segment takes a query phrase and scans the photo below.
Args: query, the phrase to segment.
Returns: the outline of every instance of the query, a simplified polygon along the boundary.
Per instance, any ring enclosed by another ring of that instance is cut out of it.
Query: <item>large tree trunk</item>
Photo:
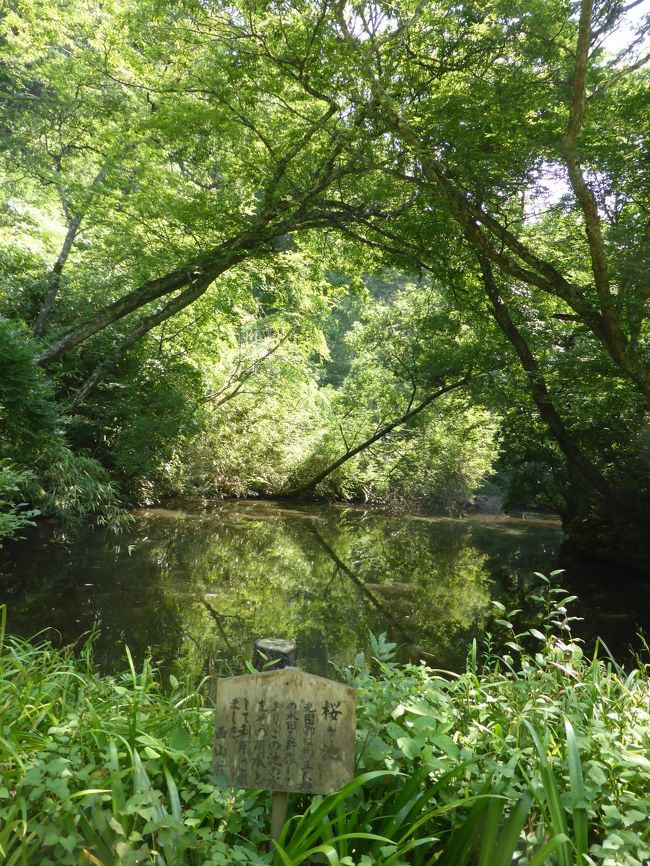
[[[129,347],[139,340],[142,336],[186,307],[203,295],[213,280],[211,276],[196,279],[190,287],[163,306],[159,311],[143,318],[138,324],[100,363],[79,388],[65,407],[68,412],[87,399],[107,373],[117,364]]]
[[[562,144],[562,148],[572,190],[582,213],[595,290],[602,317],[603,341],[614,361],[627,376],[638,384],[648,397],[648,370],[623,331],[616,298],[612,293],[607,252],[597,200],[582,170],[578,145],[578,140],[587,112],[586,75],[589,63],[589,53],[591,46],[591,27],[593,12],[593,0],[582,0],[576,56],[568,125]]]
[[[37,362],[41,365],[46,365],[70,349],[84,342],[93,335],[153,301],[170,294],[208,276],[213,280],[220,274],[244,258],[244,253],[233,244],[234,249],[218,249],[207,260],[190,262],[184,268],[173,271],[162,277],[151,280],[100,310],[88,319],[59,336],[37,356]]]
[[[626,492],[613,485],[584,453],[571,434],[554,404],[541,369],[524,336],[513,321],[507,306],[498,290],[490,262],[486,256],[480,254],[478,257],[486,293],[490,302],[493,317],[515,351],[526,375],[531,396],[543,420],[574,473],[578,474],[583,482],[599,494],[608,509],[614,508],[634,525],[647,527],[650,522],[650,516],[634,494]]]

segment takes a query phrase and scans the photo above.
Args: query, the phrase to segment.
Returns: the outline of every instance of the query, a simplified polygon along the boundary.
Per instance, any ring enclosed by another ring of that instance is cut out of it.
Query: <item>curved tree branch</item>
[[[406,424],[441,396],[466,385],[470,380],[469,375],[460,380],[445,386],[430,394],[426,398],[392,422],[383,426],[371,436],[330,464],[323,470],[302,484],[288,492],[283,496],[294,496],[303,494],[313,489],[333,472],[358,454],[365,450],[373,444],[382,439],[393,430]],[[412,407],[412,399],[408,405]]]

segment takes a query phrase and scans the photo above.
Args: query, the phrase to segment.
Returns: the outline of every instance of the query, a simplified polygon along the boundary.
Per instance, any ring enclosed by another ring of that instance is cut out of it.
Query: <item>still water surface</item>
[[[539,582],[533,572],[568,569],[557,581],[580,597],[573,612],[584,619],[575,629],[589,644],[597,633],[603,636],[618,657],[625,658],[639,628],[650,622],[650,586],[617,568],[569,558],[561,550],[563,538],[559,525],[551,521],[475,516],[457,519],[386,514],[357,507],[325,506],[294,506],[262,500],[137,510],[132,528],[118,538],[101,530],[84,530],[62,543],[51,528],[42,525],[26,540],[3,552],[0,561],[0,601],[9,604],[9,630],[27,637],[45,628],[56,643],[73,641],[99,623],[95,654],[105,671],[125,666],[124,642],[139,660],[151,649],[155,661],[223,673],[241,671],[257,636],[295,637],[302,668],[328,674],[330,661],[343,666],[368,645],[368,632],[383,633],[398,645],[401,658],[422,659],[439,668],[461,670],[472,638],[482,639],[496,615],[490,600],[499,600],[509,608],[522,608],[519,624],[537,625],[528,595]]]

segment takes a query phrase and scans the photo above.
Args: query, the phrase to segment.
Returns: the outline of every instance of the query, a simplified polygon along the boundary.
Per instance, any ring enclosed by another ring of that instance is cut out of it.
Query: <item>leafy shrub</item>
[[[195,366],[183,359],[147,357],[145,351],[149,346],[145,343],[141,352],[126,359],[110,379],[99,387],[92,400],[74,420],[70,437],[76,447],[87,450],[99,459],[122,490],[133,500],[148,504],[165,496],[182,492],[184,480],[183,455],[199,431],[198,396],[203,392],[202,375]]]
[[[65,527],[73,527],[92,516],[98,524],[107,526],[116,531],[132,519],[123,509],[114,484],[106,471],[97,460],[84,454],[75,453],[61,440],[55,439],[43,447],[38,453],[35,464],[38,471],[37,483],[31,485],[34,497],[43,513],[57,517]]]
[[[39,514],[38,510],[29,508],[26,503],[22,501],[22,491],[34,478],[33,473],[26,470],[17,469],[6,459],[0,459],[0,547],[2,538],[8,539],[15,536],[20,529],[33,524],[31,518]]]
[[[26,329],[18,323],[0,318],[0,460],[3,464],[5,495],[0,486],[0,498],[4,500],[5,526],[18,522],[13,531],[39,512],[60,518],[65,524],[72,525],[88,515],[97,515],[101,521],[117,527],[124,518],[115,489],[99,462],[83,454],[74,453],[68,445],[51,384],[42,370],[34,362],[35,347]]]
[[[70,649],[55,652],[47,643],[33,644],[5,637],[0,657],[3,679],[0,688],[4,735],[0,740],[0,761],[3,769],[0,787],[0,858],[3,862],[49,866],[84,863],[111,864],[259,863],[252,848],[264,839],[263,808],[258,794],[221,791],[210,778],[212,710],[204,695],[205,683],[181,684],[171,675],[166,693],[148,662],[136,672],[127,649],[128,671],[118,676],[102,677],[93,668],[90,643],[76,659]],[[0,637],[5,636],[3,616]]]
[[[474,645],[465,674],[453,678],[420,665],[397,666],[390,658],[395,645],[375,641],[373,663],[359,655],[345,678],[358,689],[360,753],[359,767],[366,770],[381,767],[397,770],[408,779],[425,767],[432,779],[456,770],[457,777],[436,792],[437,804],[456,804],[460,796],[497,795],[513,805],[529,796],[529,812],[517,846],[521,863],[528,862],[553,838],[565,838],[556,853],[543,863],[643,866],[650,856],[650,837],[643,817],[650,803],[650,680],[646,665],[626,674],[602,646],[590,661],[571,637],[567,606],[573,599],[539,574],[543,592],[535,598],[544,606],[542,631],[531,627],[516,634],[512,620],[521,611],[501,611],[507,654],[494,654],[490,638],[482,661]],[[435,835],[450,844],[456,828],[471,817],[471,811],[449,811],[446,823],[436,822]]]

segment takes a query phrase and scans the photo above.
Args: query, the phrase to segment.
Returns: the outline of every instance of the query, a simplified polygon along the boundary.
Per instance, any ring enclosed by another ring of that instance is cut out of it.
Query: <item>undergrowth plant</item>
[[[357,776],[340,791],[327,797],[295,796],[279,843],[269,842],[269,792],[222,789],[211,771],[213,704],[211,683],[161,675],[147,661],[138,669],[126,648],[124,673],[102,677],[93,665],[91,640],[79,653],[5,636],[5,609],[0,620],[0,861],[8,866],[80,866],[273,864],[279,866],[326,863],[332,866],[426,866],[546,866],[641,866],[650,860],[650,682],[646,665],[623,671],[601,643],[590,659],[571,637],[570,597],[540,575],[540,620],[534,628],[517,628],[518,611],[498,610],[506,642],[493,638],[482,653],[474,644],[463,674],[436,671],[422,664],[399,665],[392,659],[395,647],[382,636],[371,638],[371,656],[359,654],[350,668],[338,674],[357,689]]]

